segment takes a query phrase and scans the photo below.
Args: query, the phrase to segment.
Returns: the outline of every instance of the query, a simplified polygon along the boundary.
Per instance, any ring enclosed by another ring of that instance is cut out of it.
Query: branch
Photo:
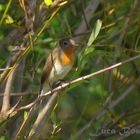
[[[100,3],[100,1],[98,0],[91,0],[91,1],[83,12],[84,12],[84,17],[81,22],[80,26],[76,29],[75,34],[79,34],[84,33],[87,29],[87,23],[88,25],[90,21],[94,12],[95,12]],[[81,38],[82,37],[78,37],[77,35],[77,40],[80,40]],[[86,21],[85,23],[85,19],[86,17]]]
[[[3,96],[3,102],[2,106],[1,113],[5,113],[9,110],[10,106],[10,93],[11,87],[13,82],[14,74],[15,71],[13,71],[8,78],[5,89]]]
[[[66,87],[72,84],[79,83],[77,82],[83,81],[90,78],[94,77],[100,74],[108,71],[121,66],[135,60],[140,58],[140,55],[137,55],[137,56],[129,58],[129,59],[118,63],[108,67],[100,70],[96,72],[89,74],[85,76],[83,76],[72,81],[66,83],[60,86],[59,86],[56,88],[42,95],[42,96],[46,96],[54,93],[55,92],[65,88]]]
[[[39,127],[42,121],[46,118],[48,119],[55,105],[57,96],[58,96],[59,92],[55,92],[50,98],[46,105],[44,107],[41,111],[41,113],[40,111],[36,120],[33,125],[32,129],[31,129],[27,138],[29,140],[35,136],[36,134],[37,136],[37,130]]]
[[[137,55],[137,56],[129,58],[128,60],[123,61],[116,64],[100,70],[98,71],[85,76],[83,76],[72,81],[65,83],[62,85],[57,87],[51,91],[48,92],[43,95],[41,95],[35,100],[29,104],[24,106],[22,106],[16,109],[15,113],[14,113],[16,116],[17,112],[18,112],[22,110],[24,110],[32,108],[34,105],[47,96],[53,94],[53,93],[61,90],[73,84],[86,80],[90,78],[92,78],[98,75],[111,70],[112,69],[122,66],[125,64],[126,64],[140,58],[140,55]],[[1,120],[1,114],[0,116],[0,120],[1,122],[4,120]]]
[[[11,67],[7,67],[9,68],[0,68],[0,73],[4,72],[3,71],[11,69]]]
[[[31,96],[29,95],[33,96],[31,95],[36,96],[38,95],[38,92],[15,92],[13,93],[14,92],[10,93],[10,96]],[[2,93],[0,93],[0,97],[3,96],[5,95]]]
[[[53,90],[48,92],[45,94],[39,97],[41,98],[53,93],[52,97],[51,98],[44,108],[43,109],[39,114],[39,115],[36,120],[34,124],[32,129],[31,130],[29,134],[28,139],[31,139],[35,134],[36,136],[36,132],[41,122],[46,116],[46,115],[49,111],[49,115],[47,115],[47,119],[48,118],[52,110],[52,106],[54,103],[56,98],[59,93],[58,90],[60,90],[70,85],[84,80],[95,76],[99,74],[107,71],[120,66],[136,59],[140,58],[140,54],[139,56],[134,57],[127,60],[114,65],[104,69],[100,70],[99,71],[85,76],[78,78],[77,79],[67,83],[63,84],[63,85],[58,87]],[[117,105],[116,103],[112,103],[111,107],[112,109],[112,107]],[[119,98],[118,101],[119,102],[124,98]],[[106,112],[104,111],[104,113],[102,113],[103,111],[101,111],[101,116],[103,114]],[[131,91],[133,89],[132,87]],[[55,92],[57,93],[54,93]]]
[[[45,97],[54,93],[55,92],[59,91],[71,85],[85,80],[96,76],[103,73],[113,69],[121,66],[135,60],[140,58],[140,55],[137,55],[137,56],[130,58],[127,60],[120,62],[116,64],[100,70],[98,71],[85,76],[83,76],[74,80],[73,80],[69,82],[67,82],[59,86],[44,94],[39,96],[40,97],[36,99],[36,100],[29,104],[25,106],[20,107],[18,110],[23,110],[28,109],[30,108],[40,100]]]

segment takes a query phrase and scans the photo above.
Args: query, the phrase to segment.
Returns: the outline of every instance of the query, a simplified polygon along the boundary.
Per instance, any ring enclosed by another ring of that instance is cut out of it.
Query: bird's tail
[[[44,95],[46,93],[50,90],[50,87],[48,83],[44,83],[46,84],[40,86],[39,96]],[[47,100],[46,96],[45,99],[41,99],[39,105],[40,107],[39,108],[41,109]]]

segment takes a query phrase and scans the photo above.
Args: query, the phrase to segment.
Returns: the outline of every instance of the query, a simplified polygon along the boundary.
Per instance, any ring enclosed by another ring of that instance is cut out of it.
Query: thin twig
[[[38,92],[30,92],[32,93],[28,92],[13,92],[15,93],[10,93],[10,96],[31,96],[29,95],[34,96],[38,95]],[[2,93],[0,93],[0,96],[4,96],[4,94]]]
[[[75,34],[80,34],[85,32],[87,28],[87,23],[88,25],[91,19],[93,14],[97,8],[99,6],[100,2],[99,0],[91,0],[90,2],[84,11],[84,13],[86,17],[86,22],[85,24],[85,19],[83,18],[79,27],[76,29]],[[77,36],[76,40],[80,40],[82,38],[79,36]]]
[[[13,67],[9,67],[7,68],[0,68],[0,72],[4,72],[3,71],[11,69]]]
[[[14,140],[17,140],[20,135],[22,131],[25,127],[25,126],[27,123],[28,118],[29,118],[31,113],[33,109],[34,108],[31,108],[28,113],[27,116],[22,123],[18,131],[17,132],[15,138],[14,136]]]

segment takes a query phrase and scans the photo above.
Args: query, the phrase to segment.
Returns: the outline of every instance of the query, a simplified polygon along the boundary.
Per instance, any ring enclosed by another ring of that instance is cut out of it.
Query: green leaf
[[[2,16],[1,20],[0,21],[0,25],[1,25],[9,9],[11,5],[12,1],[13,0],[9,0],[9,1],[6,6],[6,8],[3,15]]]
[[[54,112],[52,112],[51,117],[51,119],[54,125],[56,125],[57,121],[56,113]]]
[[[4,7],[1,3],[0,6],[0,13],[4,8]]]
[[[87,49],[86,47],[85,54],[86,55],[87,55],[93,52],[94,50],[94,48],[92,47],[88,47]]]
[[[93,29],[87,44],[88,47],[91,46],[94,41],[98,35],[102,25],[102,21],[98,19],[96,23],[94,28]]]
[[[0,136],[0,140],[5,140],[5,136]]]
[[[11,24],[15,22],[14,21],[13,19],[10,15],[6,15],[5,20],[6,25],[7,24]]]
[[[78,65],[77,63],[78,67],[81,66],[79,67],[84,67],[87,62],[87,60],[90,55],[95,49],[92,47],[87,47],[83,53],[79,55],[78,56]]]
[[[26,120],[28,116],[28,115],[27,111],[24,111],[24,120]]]
[[[53,1],[52,3],[52,0],[44,0],[45,4],[48,6],[52,5]]]

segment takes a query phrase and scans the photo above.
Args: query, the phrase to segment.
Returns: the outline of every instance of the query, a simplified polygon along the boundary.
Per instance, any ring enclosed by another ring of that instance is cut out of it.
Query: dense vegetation
[[[0,105],[1,109],[0,118],[0,140],[23,139],[53,140],[64,139],[76,140],[107,139],[111,140],[118,139],[137,140],[140,136],[140,87],[140,0],[52,0],[18,0],[0,0]],[[43,66],[49,54],[56,45],[57,40],[66,37],[72,37],[79,45],[77,52],[77,57],[72,70],[65,79],[67,82],[65,88],[55,92],[57,96],[51,92],[55,99],[48,105],[50,105],[45,115],[45,120],[42,121],[39,126],[35,127],[35,122],[39,111],[38,108],[38,95],[40,87],[40,78],[42,74]],[[76,82],[74,80],[83,77]],[[74,82],[69,85],[69,81]]]

